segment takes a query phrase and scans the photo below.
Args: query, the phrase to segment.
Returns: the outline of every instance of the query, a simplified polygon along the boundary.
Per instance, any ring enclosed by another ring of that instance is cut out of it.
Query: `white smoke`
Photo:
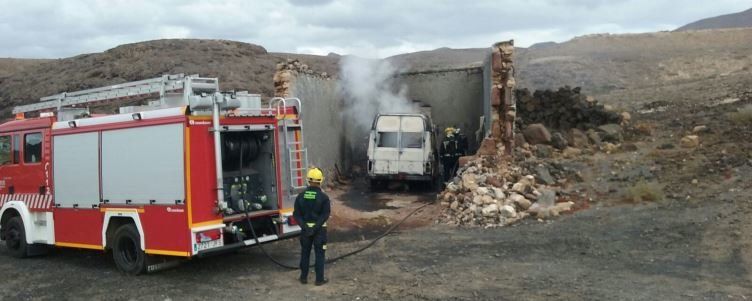
[[[418,107],[407,97],[407,87],[403,85],[397,85],[393,77],[400,71],[386,60],[367,59],[351,56],[346,56],[340,62],[340,84],[344,97],[344,105],[343,116],[349,125],[356,126],[360,132],[370,129],[374,117],[379,113],[413,113],[418,111]]]

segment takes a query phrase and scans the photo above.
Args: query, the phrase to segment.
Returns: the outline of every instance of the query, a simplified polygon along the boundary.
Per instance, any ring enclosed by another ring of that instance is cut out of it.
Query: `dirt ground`
[[[643,113],[634,113],[633,123],[654,124],[654,133],[625,132],[627,141],[612,155],[601,152],[573,158],[549,158],[549,162],[578,169],[582,179],[565,188],[593,200],[580,210],[545,222],[529,219],[509,227],[492,229],[458,228],[434,223],[441,209],[438,204],[429,205],[398,230],[364,252],[329,265],[326,271],[331,282],[323,287],[297,283],[298,272],[277,267],[255,247],[231,254],[186,262],[172,269],[133,278],[118,273],[110,256],[91,251],[59,249],[47,256],[21,260],[10,257],[0,246],[0,299],[198,300],[212,299],[339,300],[750,300],[752,294],[752,125],[731,124],[726,114],[752,102],[749,98],[731,103],[681,104],[647,103]],[[414,209],[435,199],[434,192],[418,189],[369,192],[362,181],[355,179],[353,184],[329,191],[334,200],[328,256],[333,257],[357,248]],[[661,201],[634,203],[626,201],[631,186],[638,181],[658,182],[664,195]],[[296,239],[267,244],[265,248],[278,259],[294,265],[299,255]],[[691,149],[679,148],[679,139],[698,125],[707,125],[708,130],[700,134],[701,146]]]

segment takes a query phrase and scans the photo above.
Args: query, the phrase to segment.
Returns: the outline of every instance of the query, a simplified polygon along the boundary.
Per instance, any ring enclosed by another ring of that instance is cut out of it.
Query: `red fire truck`
[[[0,125],[0,239],[4,240],[9,253],[17,257],[44,254],[51,246],[111,251],[118,268],[131,275],[158,269],[175,257],[194,258],[296,236],[301,232],[291,217],[293,196],[304,186],[307,157],[303,142],[300,100],[275,98],[262,107],[260,96],[246,92],[220,92],[218,79],[179,74],[117,85],[60,94],[42,98],[39,102],[14,108],[16,119]],[[90,114],[89,108],[100,105],[112,107],[116,103],[139,104],[119,108],[119,114],[105,115]]]

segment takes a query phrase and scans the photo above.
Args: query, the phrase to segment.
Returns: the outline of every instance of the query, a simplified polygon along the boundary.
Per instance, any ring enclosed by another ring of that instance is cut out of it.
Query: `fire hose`
[[[359,253],[371,247],[377,242],[391,233],[413,215],[432,203],[426,203],[413,210],[401,220],[390,227],[384,232],[378,236],[374,238],[367,244],[355,250],[326,260],[325,262],[329,264],[345,258]],[[246,208],[245,213],[246,217],[250,225],[250,229],[256,244],[267,258],[274,263],[281,267],[294,270],[300,268],[297,266],[289,265],[279,261],[266,252],[266,251],[260,243],[252,224],[248,210]]]

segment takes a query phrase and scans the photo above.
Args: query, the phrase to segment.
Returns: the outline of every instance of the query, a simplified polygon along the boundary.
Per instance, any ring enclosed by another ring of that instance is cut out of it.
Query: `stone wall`
[[[302,114],[304,142],[308,152],[308,160],[309,166],[315,166],[324,170],[327,176],[334,175],[335,164],[341,169],[347,169],[351,166],[346,158],[345,149],[345,128],[341,113],[343,102],[336,80],[330,78],[314,72],[301,72],[279,67],[275,77],[276,97],[296,97],[301,99],[303,109]]]

